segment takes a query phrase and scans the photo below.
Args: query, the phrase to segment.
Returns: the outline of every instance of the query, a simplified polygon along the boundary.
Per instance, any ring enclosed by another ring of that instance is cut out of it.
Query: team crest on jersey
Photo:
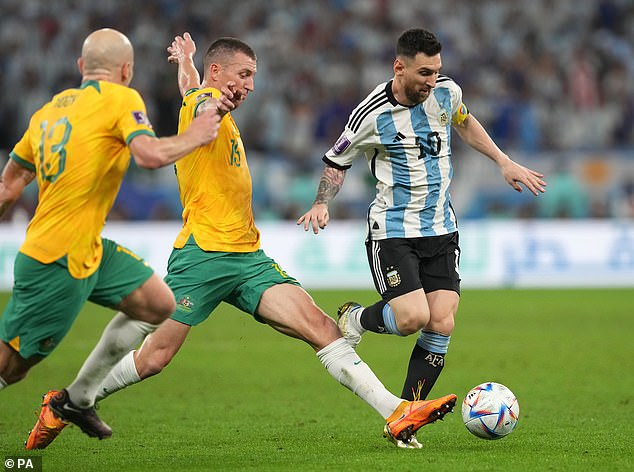
[[[447,126],[449,123],[449,117],[446,111],[444,111],[440,114],[439,118],[440,124],[444,126]]]
[[[153,127],[152,126],[146,114],[142,111],[134,111],[133,110],[132,115],[136,123],[145,125],[149,127]]]
[[[395,267],[389,267],[388,266],[386,275],[387,279],[387,282],[390,287],[394,287],[398,286],[401,282],[401,278],[400,275]]]
[[[351,143],[348,139],[343,133],[336,142],[332,148],[333,154],[337,155],[341,154]]]

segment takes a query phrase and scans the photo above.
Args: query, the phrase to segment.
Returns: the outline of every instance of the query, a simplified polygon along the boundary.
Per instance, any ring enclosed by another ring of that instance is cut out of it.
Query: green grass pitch
[[[113,438],[102,442],[89,438],[72,426],[45,450],[26,453],[22,448],[42,392],[70,384],[113,312],[88,304],[63,343],[23,381],[0,392],[0,455],[42,455],[44,471],[206,471],[210,470],[307,471],[339,470],[344,471],[617,471],[634,470],[634,290],[464,290],[444,373],[432,392],[432,397],[455,392],[461,401],[468,389],[484,381],[497,381],[513,389],[522,408],[518,427],[509,437],[493,442],[472,437],[462,425],[459,408],[444,420],[424,427],[419,433],[423,450],[397,450],[381,437],[383,421],[376,412],[330,378],[307,345],[281,335],[225,304],[206,322],[194,329],[180,353],[162,374],[112,396],[101,403],[99,413],[114,429]],[[391,391],[399,394],[413,340],[367,334],[357,351]],[[313,291],[316,302],[333,315],[337,305],[351,298],[369,304],[376,298],[373,292]],[[7,294],[0,296],[0,307],[6,305]]]

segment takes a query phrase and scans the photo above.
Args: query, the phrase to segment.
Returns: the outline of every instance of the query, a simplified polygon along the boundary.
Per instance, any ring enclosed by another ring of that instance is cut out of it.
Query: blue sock
[[[432,353],[439,354],[446,354],[448,350],[448,346],[450,342],[450,336],[444,335],[436,332],[428,331],[421,331],[416,343],[422,348]]]
[[[384,324],[386,331],[391,334],[395,334],[399,336],[403,336],[398,329],[393,310],[389,304],[386,304],[383,308],[382,312],[383,316]]]

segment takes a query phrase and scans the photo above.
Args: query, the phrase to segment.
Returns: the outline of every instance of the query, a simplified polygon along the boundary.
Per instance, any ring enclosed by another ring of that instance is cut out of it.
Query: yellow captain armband
[[[458,109],[452,116],[452,123],[456,125],[459,125],[463,123],[466,118],[469,114],[469,110],[468,109],[464,103],[461,103]]]

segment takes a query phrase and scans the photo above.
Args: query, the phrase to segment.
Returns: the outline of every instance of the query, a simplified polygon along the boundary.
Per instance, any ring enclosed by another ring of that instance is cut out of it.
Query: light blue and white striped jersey
[[[342,134],[335,144],[322,158],[327,165],[340,169],[348,169],[357,157],[364,154],[373,175],[377,180],[377,194],[369,209],[368,218],[370,239],[405,238],[441,235],[457,231],[456,217],[450,201],[449,187],[453,172],[451,161],[451,123],[461,123],[469,113],[462,103],[462,92],[460,87],[448,76],[440,75],[430,95],[423,103],[409,107],[399,104],[392,93],[392,81],[378,85],[353,111]]]

